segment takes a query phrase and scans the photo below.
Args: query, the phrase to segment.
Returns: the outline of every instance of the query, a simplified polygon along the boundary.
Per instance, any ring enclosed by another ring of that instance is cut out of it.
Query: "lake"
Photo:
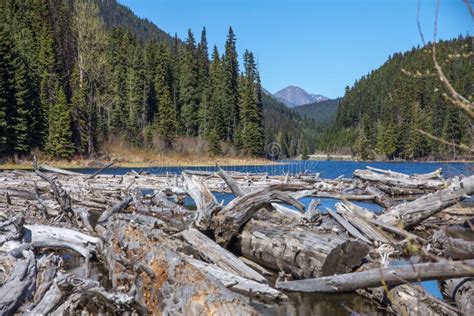
[[[355,169],[362,169],[368,166],[410,174],[415,173],[426,173],[434,171],[439,168],[443,168],[443,176],[448,177],[462,175],[466,176],[474,174],[474,163],[450,163],[428,162],[364,162],[342,161],[322,161],[310,160],[308,161],[283,161],[279,164],[254,166],[227,166],[222,168],[229,171],[256,173],[267,173],[271,175],[277,175],[305,173],[312,174],[319,173],[322,178],[334,179],[340,176],[350,178]],[[364,298],[354,294],[336,294],[330,295],[289,293],[290,301],[278,306],[276,312],[280,315],[354,315],[359,314],[386,315],[386,311],[378,309],[374,303]],[[152,174],[179,174],[185,169],[208,171],[215,171],[217,167],[184,167],[167,166],[163,167],[135,168],[110,168],[103,172],[108,174],[122,175],[132,170],[139,171],[146,171]],[[435,281],[421,282],[424,288],[431,294],[441,298],[441,294]],[[334,208],[334,204],[338,201],[331,199],[320,199],[321,203],[318,208],[323,212],[326,207]],[[214,193],[218,201],[223,201],[225,205],[235,197],[231,194],[223,193]],[[383,211],[381,207],[372,203],[355,202],[357,204],[363,206],[375,212]],[[195,208],[194,201],[186,197],[185,206],[189,208]],[[265,314],[274,314],[275,310],[268,310],[263,306],[261,312]],[[83,169],[75,171],[87,173],[93,173],[97,169]],[[304,198],[300,200],[307,206],[311,199]],[[404,264],[397,260],[396,264]]]

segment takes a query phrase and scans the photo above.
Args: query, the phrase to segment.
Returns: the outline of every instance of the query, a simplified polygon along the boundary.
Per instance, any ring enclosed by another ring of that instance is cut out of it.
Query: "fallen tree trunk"
[[[84,257],[88,256],[91,253],[96,253],[98,248],[99,250],[102,245],[102,241],[98,238],[90,236],[74,230],[64,228],[42,225],[24,225],[23,236],[23,242],[30,244],[34,248],[66,248],[77,252]]]
[[[474,276],[474,260],[428,263],[424,263],[383,268],[351,273],[323,277],[311,279],[283,282],[279,282],[276,286],[279,289],[290,291],[309,292],[320,292],[329,293],[355,291],[353,290],[386,285],[396,285],[408,282],[416,282],[428,280],[446,279],[458,277]]]
[[[393,172],[370,168],[371,170],[364,170],[358,169],[353,172],[353,175],[358,178],[375,183],[379,183],[390,186],[404,188],[408,188],[428,190],[436,190],[442,188],[444,185],[443,181],[439,180],[419,178],[420,177],[411,177],[407,175]]]
[[[236,292],[264,302],[277,302],[287,300],[287,296],[281,292],[270,287],[269,285],[256,282],[252,280],[244,278],[238,275],[234,274],[222,269],[217,266],[206,263],[202,261],[189,258],[185,259],[200,270],[222,282],[224,286]]]
[[[441,289],[444,295],[449,298],[456,303],[456,305],[460,310],[462,314],[467,316],[474,314],[474,278],[458,278],[456,279],[449,279],[441,281]]]
[[[212,227],[215,236],[216,242],[225,247],[231,240],[235,236],[239,233],[240,229],[256,212],[265,207],[271,205],[272,202],[284,202],[294,206],[303,213],[305,207],[302,203],[283,192],[274,190],[270,187],[266,187],[237,198],[233,200],[218,213],[212,217]]]
[[[266,279],[261,275],[241,261],[240,259],[230,252],[220,246],[212,240],[197,230],[191,228],[180,233],[178,236],[185,240],[187,244],[191,247],[194,253],[198,255],[198,257],[207,262],[212,263],[224,270],[234,274],[242,276],[242,277],[256,281],[260,283],[267,283]]]
[[[306,278],[347,272],[361,264],[363,258],[368,254],[369,248],[365,243],[334,234],[320,233],[304,227],[290,227],[251,219],[244,227],[238,238],[237,247],[244,256],[271,270],[289,273],[295,278]]]
[[[427,218],[443,210],[444,209],[457,203],[474,193],[474,176],[464,178],[455,180],[446,188],[431,194],[428,194],[413,201],[396,206],[386,210],[383,214],[378,217],[379,221],[393,225],[400,225],[409,228],[418,224]]]
[[[133,294],[136,302],[146,307],[149,313],[168,315],[182,314],[189,315],[215,314],[223,311],[230,314],[253,315],[258,314],[245,298],[231,291],[205,273],[186,261],[185,257],[177,252],[181,242],[170,238],[161,231],[154,228],[154,224],[146,219],[140,219],[141,215],[133,215],[134,220],[122,219],[118,213],[109,223],[104,236],[106,246],[104,251],[107,265],[112,281],[113,290],[119,289],[123,292]]]
[[[369,185],[366,190],[368,191],[366,192],[374,196],[374,202],[386,208],[392,207],[394,204],[393,200],[384,192],[377,188],[377,187]]]

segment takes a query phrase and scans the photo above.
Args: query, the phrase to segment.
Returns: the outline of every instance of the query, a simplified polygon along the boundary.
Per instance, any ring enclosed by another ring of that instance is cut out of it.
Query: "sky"
[[[229,25],[232,26],[237,38],[237,47],[240,57],[246,48],[253,51],[257,59],[263,85],[269,92],[275,92],[289,85],[297,85],[311,93],[320,94],[333,98],[344,95],[344,87],[353,85],[354,81],[383,64],[390,55],[396,52],[409,50],[413,47],[422,44],[417,25],[417,0],[150,0],[118,0],[127,6],[140,17],[149,19],[162,29],[172,35],[176,33],[184,40],[190,27],[198,40],[202,27],[206,26],[210,50],[216,44],[222,54]],[[465,5],[462,0],[440,0],[438,27],[438,38],[446,39],[473,33],[473,21]],[[420,22],[426,41],[433,40],[433,35],[436,0],[420,0]]]

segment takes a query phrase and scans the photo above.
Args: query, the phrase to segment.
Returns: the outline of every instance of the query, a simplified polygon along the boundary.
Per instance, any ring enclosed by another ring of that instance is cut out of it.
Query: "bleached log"
[[[39,169],[42,170],[55,173],[71,176],[83,175],[80,173],[76,172],[59,168],[46,165],[42,164],[44,165],[39,165]]]
[[[238,293],[266,302],[278,302],[288,300],[287,296],[281,292],[270,287],[269,285],[256,282],[252,280],[244,278],[239,275],[230,272],[220,268],[220,267],[198,260],[190,258],[185,259],[201,271],[219,280],[225,286],[229,289]]]
[[[381,231],[375,227],[368,221],[362,217],[358,216],[357,214],[353,214],[345,205],[341,203],[337,203],[336,206],[337,211],[342,214],[343,217],[351,224],[369,239],[374,242],[388,243],[392,243],[395,241],[387,235],[382,231]]]
[[[212,213],[215,209],[221,209],[217,202],[213,194],[209,190],[206,185],[195,176],[188,176],[183,173],[184,183],[184,187],[189,196],[194,200],[197,208],[197,212],[195,221],[195,225],[200,229],[205,230],[209,229],[211,225],[211,221]]]
[[[362,234],[348,221],[342,217],[334,211],[328,208],[326,208],[328,213],[352,236],[368,244],[372,244],[370,240],[369,240]]]
[[[89,254],[89,250],[95,254],[102,244],[101,239],[90,236],[74,230],[64,228],[42,225],[24,225],[23,236],[23,242],[28,243],[34,248],[66,248],[77,252],[84,257]],[[88,249],[89,244],[92,248]]]
[[[232,192],[233,193],[237,196],[241,196],[245,195],[245,192],[241,189],[239,185],[227,172],[220,168],[219,169],[218,174],[226,183],[229,187]]]
[[[294,206],[300,211],[304,212],[304,205],[283,192],[273,190],[270,186],[262,189],[254,191],[233,200],[218,213],[212,217],[212,228],[217,242],[225,247],[231,240],[235,236],[239,233],[240,229],[247,221],[251,219],[254,214],[262,208],[268,206],[273,202],[281,201]]]
[[[455,279],[449,279],[441,281],[441,289],[444,295],[454,301],[461,312],[461,314],[466,316],[474,314],[474,278],[457,278]]]
[[[186,242],[201,259],[207,262],[212,263],[224,270],[234,274],[239,275],[247,279],[250,279],[260,283],[267,283],[266,279],[260,274],[248,266],[232,253],[220,246],[208,237],[195,229],[191,228],[180,233],[178,236],[185,240]]]
[[[299,226],[291,227],[252,219],[243,228],[242,232],[237,238],[237,249],[247,258],[270,270],[288,272],[296,278],[306,278],[347,272],[361,264],[363,258],[368,254],[369,248],[365,243],[335,234],[319,233],[309,228]]]
[[[444,209],[457,203],[474,193],[474,176],[472,176],[459,179],[455,179],[448,187],[431,194],[428,194],[413,201],[406,203],[387,209],[383,214],[378,217],[379,221],[393,225],[400,225],[403,227],[411,227],[418,224],[427,218],[443,210]]]
[[[366,192],[374,196],[374,202],[386,208],[388,208],[394,205],[393,201],[387,194],[376,187],[375,186],[371,186],[369,185],[366,190],[368,191]]]
[[[375,269],[360,272],[356,272],[310,279],[282,282],[275,285],[279,289],[290,291],[309,292],[322,292],[326,293],[345,292],[384,285],[397,285],[409,282],[417,282],[421,281],[445,279],[470,276],[474,276],[474,260],[468,260],[464,261],[447,261],[431,263],[423,263],[406,265]]]
[[[395,173],[391,172],[385,172],[379,173],[379,171],[376,172],[368,168],[370,170],[364,170],[358,169],[353,172],[353,175],[358,178],[371,182],[384,184],[390,186],[404,188],[408,188],[430,190],[436,190],[441,188],[444,186],[444,182],[440,180],[430,179],[422,179],[418,178],[410,177],[404,174]]]
[[[0,315],[13,315],[24,301],[32,298],[35,285],[36,264],[34,254],[32,251],[23,251],[24,258],[16,260],[13,260],[14,264],[10,273],[7,279],[0,287]]]

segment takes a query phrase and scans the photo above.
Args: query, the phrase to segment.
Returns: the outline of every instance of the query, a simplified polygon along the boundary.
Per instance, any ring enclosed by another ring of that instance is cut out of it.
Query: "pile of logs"
[[[125,175],[85,174],[40,165],[33,171],[0,171],[0,314],[56,314],[84,312],[96,313],[179,314],[191,315],[222,314],[255,315],[289,299],[288,292],[312,292],[319,293],[356,292],[377,302],[389,311],[404,314],[474,314],[474,233],[472,224],[472,208],[465,211],[462,220],[450,212],[451,220],[441,220],[439,216],[474,193],[474,176],[443,179],[441,169],[429,174],[410,175],[372,168],[354,171],[353,179],[323,179],[316,175],[305,174],[278,176],[224,172],[186,171],[179,175],[151,175],[134,172]],[[446,300],[434,298],[414,282],[438,280]],[[350,201],[368,201],[381,205],[385,210],[378,215]],[[340,200],[335,209],[319,209],[318,197]],[[236,197],[226,205],[217,201],[212,192],[230,192]],[[70,255],[83,258],[75,269],[67,269],[64,262]],[[186,197],[193,198],[196,210],[187,209],[180,204]],[[100,264],[104,271],[101,276],[91,270],[92,264]],[[300,202],[303,197],[313,198],[308,207]],[[408,260],[406,264],[394,265],[400,259]]]

